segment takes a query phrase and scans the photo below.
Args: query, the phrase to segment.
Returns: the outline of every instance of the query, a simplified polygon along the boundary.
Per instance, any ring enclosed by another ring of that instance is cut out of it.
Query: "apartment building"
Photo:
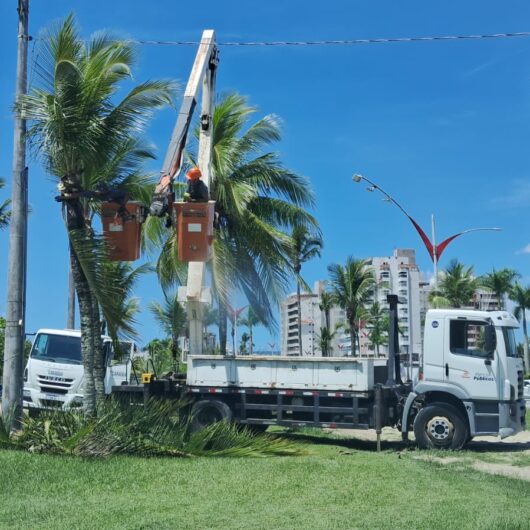
[[[373,257],[368,259],[368,265],[373,267],[377,283],[372,295],[370,302],[378,301],[383,308],[388,308],[386,298],[389,293],[398,294],[404,303],[399,306],[398,313],[400,332],[400,348],[403,353],[417,353],[421,351],[422,335],[421,322],[422,300],[426,300],[427,294],[421,295],[420,284],[424,284],[415,260],[415,251],[411,249],[396,249],[391,257]],[[301,294],[302,349],[298,339],[298,302],[295,294],[290,295],[281,303],[281,321],[282,355],[321,355],[319,340],[320,328],[325,326],[325,315],[320,309],[321,294],[325,288],[325,282],[317,281],[312,292]],[[331,344],[332,355],[337,356],[352,355],[350,334],[345,329],[345,312],[336,306],[330,313],[330,327],[332,332],[337,330]],[[356,344],[355,355],[374,355],[376,352],[370,341],[370,324],[361,320],[359,324],[360,331],[359,335],[360,349]],[[387,346],[379,346],[380,355],[387,355]]]
[[[321,356],[322,352],[320,346],[320,329],[326,326],[326,313],[320,309],[321,295],[325,288],[325,281],[316,281],[312,293],[301,293],[301,303],[302,345],[299,344],[298,331],[298,301],[295,293],[289,295],[280,305],[281,328],[281,350],[283,355],[314,355]],[[332,332],[345,320],[344,311],[337,307],[333,307],[330,312],[330,328]],[[333,356],[342,356],[339,342],[339,336],[337,332],[331,342],[330,349]]]

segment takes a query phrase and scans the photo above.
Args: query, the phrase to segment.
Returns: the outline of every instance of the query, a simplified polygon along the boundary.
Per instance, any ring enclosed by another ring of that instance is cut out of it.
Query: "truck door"
[[[486,321],[461,318],[448,318],[446,322],[446,336],[444,352],[444,381],[462,389],[472,400],[498,400],[498,368],[499,358],[497,350],[493,353],[493,358],[483,350]]]

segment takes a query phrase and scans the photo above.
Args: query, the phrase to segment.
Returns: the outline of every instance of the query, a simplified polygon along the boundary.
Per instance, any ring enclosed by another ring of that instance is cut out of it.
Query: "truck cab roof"
[[[434,319],[439,319],[452,316],[461,319],[478,319],[491,320],[495,326],[517,328],[519,328],[519,323],[515,317],[510,313],[506,311],[481,311],[469,309],[430,309],[427,313],[427,318]]]

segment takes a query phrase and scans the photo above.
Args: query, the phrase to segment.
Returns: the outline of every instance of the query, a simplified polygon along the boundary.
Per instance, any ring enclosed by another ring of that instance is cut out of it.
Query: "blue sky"
[[[308,283],[325,278],[328,263],[343,262],[350,255],[361,257],[390,255],[395,247],[416,248],[420,269],[432,274],[430,259],[407,219],[396,209],[350,181],[356,171],[376,181],[397,199],[427,229],[432,212],[436,215],[439,239],[476,226],[501,226],[503,232],[469,234],[454,242],[443,255],[442,268],[453,257],[483,273],[506,266],[519,270],[525,283],[530,283],[530,241],[528,209],[530,202],[529,158],[530,124],[530,38],[314,47],[222,47],[218,81],[218,92],[238,90],[260,109],[256,116],[273,113],[282,117],[284,140],[275,147],[288,167],[310,179],[318,200],[316,211],[326,241],[322,258],[308,263],[303,270]],[[116,0],[112,2],[71,0],[32,1],[29,30],[34,37],[51,22],[74,10],[84,36],[103,28],[114,28],[120,35],[137,39],[198,40],[204,28],[215,28],[219,41],[318,40],[530,31],[530,3],[523,1],[500,2],[477,0],[464,2],[386,1],[218,1],[203,0],[200,4],[169,1]],[[36,161],[30,160],[30,200],[33,212],[30,219],[27,331],[43,327],[64,327],[66,311],[67,273],[66,239],[58,205],[53,201],[54,187]],[[0,175],[10,183],[12,156],[12,104],[15,85],[16,45],[16,0],[3,1],[0,8],[1,75],[0,86]],[[185,84],[196,49],[192,47],[154,46],[141,46],[134,81],[156,78],[174,78]],[[150,168],[158,173],[175,119],[174,109],[158,114],[147,134],[158,148],[159,160]],[[7,231],[0,233],[0,315],[5,313]],[[138,289],[143,306],[162,295],[154,277],[144,279]],[[142,343],[160,333],[145,309],[140,317]],[[261,331],[255,339],[259,348],[276,339]],[[36,48],[30,45],[30,63],[38,59]]]

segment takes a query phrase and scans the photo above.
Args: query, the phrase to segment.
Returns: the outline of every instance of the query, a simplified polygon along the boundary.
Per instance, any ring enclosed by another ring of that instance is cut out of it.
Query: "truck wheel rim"
[[[427,423],[426,430],[429,437],[432,440],[436,442],[443,442],[449,440],[453,437],[454,431],[454,426],[452,422],[446,417],[440,416],[435,416]]]

